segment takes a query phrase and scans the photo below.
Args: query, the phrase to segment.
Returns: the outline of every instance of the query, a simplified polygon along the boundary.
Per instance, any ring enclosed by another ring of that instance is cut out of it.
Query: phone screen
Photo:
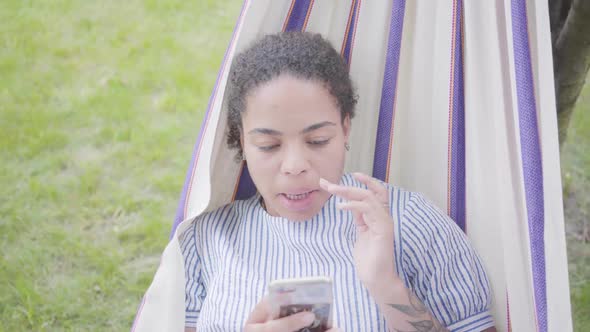
[[[309,326],[298,331],[303,332],[323,332],[328,330],[330,326],[330,318],[331,304],[327,303],[320,303],[318,304],[298,304],[284,305],[280,307],[279,318],[285,317],[294,314],[304,311],[309,311],[314,313],[316,317],[313,323]]]
[[[304,311],[313,312],[316,317],[315,321],[309,326],[300,330],[300,332],[320,332],[327,331],[331,326],[331,318],[333,299],[332,282],[330,278],[324,277],[314,277],[312,278],[288,279],[273,281],[269,287],[270,297],[276,312],[278,311],[278,317],[281,318]]]

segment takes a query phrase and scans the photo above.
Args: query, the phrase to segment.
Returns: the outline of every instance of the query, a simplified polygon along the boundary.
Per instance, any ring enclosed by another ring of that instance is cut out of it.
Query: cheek
[[[245,150],[245,157],[248,163],[248,168],[259,169],[265,169],[270,167],[275,159],[277,159],[273,153],[269,153],[262,151],[255,147],[251,147]]]
[[[273,169],[277,168],[277,158],[271,153],[266,153],[255,148],[248,148],[244,150],[249,173],[256,184],[270,181],[270,176],[274,173]]]
[[[332,172],[343,168],[346,154],[344,149],[338,146],[331,146],[327,148],[313,153],[312,163],[320,172],[324,174],[328,171]]]

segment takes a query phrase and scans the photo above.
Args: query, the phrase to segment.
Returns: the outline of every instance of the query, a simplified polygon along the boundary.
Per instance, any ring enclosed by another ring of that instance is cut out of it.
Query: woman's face
[[[318,82],[298,78],[288,75],[282,75],[256,88],[246,96],[246,110],[242,115],[242,136],[241,143],[250,174],[259,192],[263,198],[268,212],[272,215],[299,221],[309,219],[318,213],[331,195],[319,188],[319,177],[338,183],[343,172],[345,157],[345,147],[350,129],[350,119],[346,117],[343,124],[336,100],[325,86]]]

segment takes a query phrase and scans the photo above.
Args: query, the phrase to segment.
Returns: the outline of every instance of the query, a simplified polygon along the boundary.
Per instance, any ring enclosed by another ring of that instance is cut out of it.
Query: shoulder
[[[389,195],[389,202],[392,210],[392,214],[400,216],[400,222],[403,222],[403,219],[419,222],[429,221],[432,219],[448,221],[450,220],[442,210],[422,193],[408,190],[402,187],[379,180],[386,188]],[[345,173],[342,177],[341,184],[361,188],[366,188],[366,186],[355,178],[352,173]]]
[[[236,219],[254,210],[258,209],[259,205],[258,198],[260,196],[256,195],[252,197],[244,200],[237,200],[232,202],[205,212],[195,218],[192,222],[192,224],[205,223],[216,223]]]
[[[467,236],[454,220],[421,193],[410,192],[400,222],[400,238],[402,253],[407,263],[424,267],[444,261],[453,261],[458,264],[466,265],[460,261],[469,257],[473,258],[477,255]]]
[[[405,228],[405,231],[418,231],[423,235],[436,236],[440,237],[444,235],[448,237],[464,236],[462,231],[452,219],[439,207],[430,200],[423,194],[415,192],[409,192],[405,206],[402,220],[401,221]]]
[[[367,188],[366,185],[361,182],[355,178],[354,173],[344,173],[340,181],[342,185],[363,188]],[[387,188],[389,192],[394,193],[405,193],[409,194],[412,192],[405,190],[405,189],[383,181],[378,179],[375,179]]]
[[[209,239],[217,233],[222,233],[226,232],[228,228],[237,223],[245,221],[251,212],[259,208],[258,200],[260,196],[256,195],[254,197],[244,200],[238,200],[202,213],[191,221],[190,224],[179,237],[181,245],[187,242],[195,242],[198,238],[205,233]]]
[[[422,195],[416,192],[409,191],[401,187],[377,179],[387,190],[387,199],[389,204],[390,212],[394,220],[398,223],[403,223],[403,218],[407,212],[408,204],[411,200],[414,204],[422,205]],[[345,173],[340,180],[340,184],[342,185],[367,189],[367,186],[354,177],[353,173]]]
[[[445,242],[450,240],[463,242],[467,241],[465,234],[449,216],[438,206],[423,193],[408,190],[388,183],[382,182],[388,190],[391,215],[396,223],[396,232],[399,232],[400,241],[403,242],[400,248],[403,252],[410,250],[420,249],[428,251],[432,245],[437,247],[437,243]]]

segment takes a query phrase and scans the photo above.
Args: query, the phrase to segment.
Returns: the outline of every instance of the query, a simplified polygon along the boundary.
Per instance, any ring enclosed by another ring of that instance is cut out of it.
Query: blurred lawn
[[[590,90],[590,74],[587,78],[587,82],[577,103],[575,112],[571,120],[567,142],[563,145],[561,154],[563,187],[564,196],[570,284],[575,331],[580,332],[590,331]]]
[[[241,1],[130,0],[126,1],[20,0],[1,0],[0,8],[0,161],[0,330],[9,331],[124,331],[129,329],[141,297],[151,280],[168,236],[192,149],[209,96],[241,6]]]
[[[49,1],[3,0],[0,4],[0,180],[0,331],[128,331],[141,296],[150,282],[167,239],[186,169],[204,110],[241,5],[241,0],[220,1],[208,0],[189,1],[171,0],[88,1],[58,0]],[[590,331],[590,247],[580,236],[587,227],[590,213],[590,87],[586,87],[583,99],[573,120],[569,141],[564,147],[563,158],[564,190],[568,212],[568,242],[573,300],[577,331]]]

